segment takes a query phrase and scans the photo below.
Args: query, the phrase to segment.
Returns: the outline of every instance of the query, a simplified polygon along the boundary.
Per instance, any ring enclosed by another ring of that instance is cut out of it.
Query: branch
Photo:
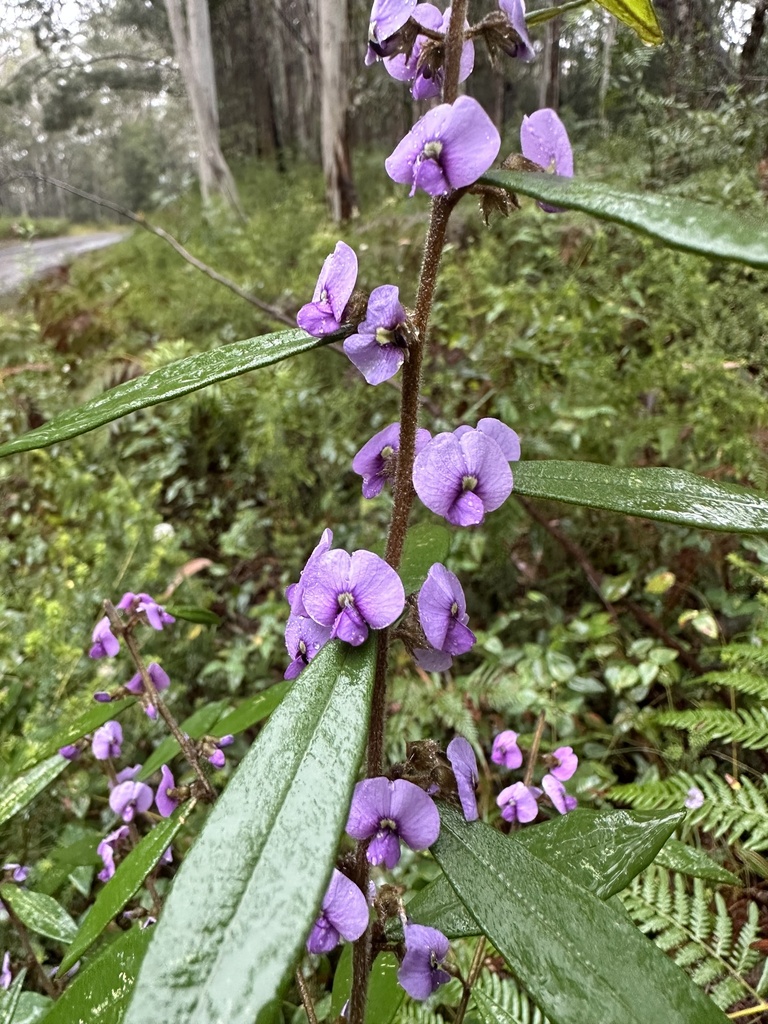
[[[37,172],[26,172],[4,180],[1,185],[20,178],[31,178],[47,183],[116,213],[126,218],[150,233],[160,238],[172,247],[182,258],[215,282],[224,286],[239,297],[268,315],[274,320],[295,328],[295,319],[283,310],[259,299],[188,252],[177,239],[162,228],[148,222],[143,214],[138,214],[121,205],[80,189],[70,184]]]

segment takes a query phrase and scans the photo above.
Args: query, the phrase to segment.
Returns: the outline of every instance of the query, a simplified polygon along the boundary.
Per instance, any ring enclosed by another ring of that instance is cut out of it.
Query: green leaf
[[[297,329],[267,335],[221,346],[200,354],[174,362],[113,388],[80,406],[57,416],[44,425],[0,446],[0,457],[40,448],[80,435],[135,411],[162,403],[324,345],[341,338],[339,333],[316,339]]]
[[[450,547],[451,535],[448,529],[438,524],[419,524],[408,531],[404,545],[401,567],[399,572],[406,594],[416,591],[420,588],[427,576],[429,570],[434,562],[445,562]]]
[[[748,488],[717,483],[680,470],[661,468],[628,469],[590,463],[551,460],[516,463],[514,470],[515,490],[524,496],[542,498],[711,530],[747,533],[768,533],[768,498]]]
[[[592,1],[590,0],[568,0],[570,1],[553,7],[549,7],[531,12],[527,12],[525,16],[526,27],[530,28],[548,21],[567,13],[572,10],[580,9]]]
[[[127,1003],[134,986],[139,967],[148,947],[153,931],[149,928],[144,930],[134,926],[111,943],[107,949],[85,967],[54,1005],[41,1024],[121,1024]],[[144,1024],[160,1019],[150,1015]]]
[[[62,747],[84,737],[109,720],[116,718],[137,701],[132,697],[126,699],[108,703],[96,703],[91,708],[53,736],[38,745],[33,744],[31,750],[24,754],[19,770],[25,770],[56,753]]]
[[[222,620],[220,616],[210,610],[196,606],[181,606],[177,605],[172,607],[166,607],[166,611],[173,615],[175,618],[203,625],[209,625],[217,627],[221,624]]]
[[[26,991],[21,994],[14,1016],[10,1024],[38,1024],[54,1004],[52,999],[36,992]]]
[[[0,797],[0,825],[2,825],[31,802],[35,797],[62,773],[69,763],[66,759],[57,754],[36,765],[30,770],[24,774],[3,785]]]
[[[739,878],[734,874],[716,863],[703,851],[674,839],[670,839],[659,852],[655,862],[671,870],[690,876],[736,886],[741,884]]]
[[[220,720],[211,730],[211,735],[219,737],[231,734],[235,735],[249,728],[270,715],[281,702],[291,685],[290,680],[274,684],[267,689],[244,702],[233,711]]]
[[[599,4],[612,15],[632,29],[644,42],[654,45],[660,44],[663,40],[663,34],[654,9],[650,0],[598,0]]]
[[[546,1024],[546,1020],[540,1012],[535,1010],[531,1013],[531,1008],[527,1001],[520,1008],[524,1010],[525,1016],[512,1012],[492,997],[488,992],[484,991],[479,986],[475,986],[472,993],[473,1005],[479,1016],[481,1024]]]
[[[326,645],[297,678],[212,809],[206,825],[181,866],[159,922],[125,1021],[129,1024],[158,1020],[166,1024],[208,1024],[213,1019],[233,1024],[251,1024],[275,1014],[283,986],[300,953],[328,882],[366,740],[375,660],[375,643],[370,641],[358,649],[335,641]]]
[[[365,1018],[365,1024],[390,1024],[404,999],[405,991],[398,983],[397,978],[399,963],[393,953],[380,953],[375,960],[369,978],[369,984]],[[347,944],[342,951],[335,971],[331,1004],[331,1019],[335,1020],[339,1016],[344,1005],[351,996],[352,972],[352,946]]]
[[[71,917],[57,901],[50,896],[22,888],[11,883],[0,884],[0,898],[16,915],[29,930],[64,944],[70,944],[77,933],[77,926]]]
[[[22,969],[19,973],[13,980],[10,986],[7,990],[0,989],[0,1024],[13,1024],[13,1019],[16,1013],[17,1008],[22,990],[26,969]]]
[[[640,933],[630,920],[578,885],[564,886],[561,873],[483,822],[468,824],[454,807],[441,807],[442,832],[431,850],[461,900],[511,968],[513,974],[553,1024],[598,1021],[603,1024],[724,1024],[728,1019],[670,959]]]
[[[577,884],[604,900],[621,891],[632,879],[649,865],[685,816],[683,812],[631,813],[621,810],[598,812],[577,809],[562,817],[512,834],[507,841],[518,843]],[[451,938],[478,934],[478,927],[445,877],[441,875],[416,895],[408,904],[408,912],[414,921],[436,927]]]
[[[60,977],[81,957],[129,901],[155,867],[175,836],[184,825],[193,809],[190,803],[176,809],[173,815],[155,825],[118,866],[113,877],[102,888],[74,938],[57,972]]]
[[[197,739],[209,733],[221,715],[224,706],[223,702],[213,702],[198,709],[180,724],[180,730],[192,739]],[[169,764],[178,753],[180,749],[177,740],[170,735],[165,737],[145,762],[141,770],[136,777],[140,781],[149,777],[164,764]]]
[[[632,193],[606,184],[545,174],[507,171],[489,171],[480,178],[480,182],[532,197],[559,207],[582,211],[603,220],[618,223],[657,239],[670,246],[699,254],[730,260],[763,269],[768,268],[768,224],[759,217],[744,218],[717,205],[708,205],[685,199],[651,193]]]

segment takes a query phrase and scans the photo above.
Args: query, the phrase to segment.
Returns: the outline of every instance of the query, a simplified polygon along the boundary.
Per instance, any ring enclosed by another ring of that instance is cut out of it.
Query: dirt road
[[[115,244],[126,237],[126,233],[112,231],[60,238],[11,243],[0,246],[0,294],[7,294],[14,291],[27,281],[42,274],[47,270],[68,262],[76,256],[92,250]]]

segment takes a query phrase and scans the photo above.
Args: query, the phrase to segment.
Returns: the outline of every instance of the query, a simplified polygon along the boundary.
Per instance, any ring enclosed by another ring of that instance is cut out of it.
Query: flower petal
[[[370,838],[379,829],[381,820],[390,818],[390,807],[392,792],[392,783],[383,776],[364,780],[356,784],[353,794],[346,829],[347,835],[359,840]]]
[[[377,555],[368,551],[360,550],[354,552],[351,557],[350,581],[354,596],[355,606],[371,628],[380,629],[392,624],[402,613],[405,603],[405,595],[403,585],[396,571]]]
[[[500,136],[495,126],[478,101],[468,96],[459,96],[451,106],[451,115],[441,137],[444,147],[441,157],[441,163],[452,188],[457,188],[472,184],[490,167],[498,154],[500,146]]]
[[[362,935],[368,925],[369,911],[367,900],[358,886],[338,870],[334,869],[329,887],[323,902],[323,914],[345,940],[354,941]]]
[[[398,779],[393,782],[389,817],[396,822],[400,837],[411,849],[418,850],[426,849],[436,841],[440,830],[440,820],[438,811],[432,799],[421,788],[406,780]]]

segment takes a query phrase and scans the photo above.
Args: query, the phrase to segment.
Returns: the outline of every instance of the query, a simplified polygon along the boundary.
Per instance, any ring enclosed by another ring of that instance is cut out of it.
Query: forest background
[[[5,298],[0,313],[0,443],[39,426],[67,408],[174,360],[272,330],[309,298],[320,265],[342,230],[363,259],[363,284],[416,281],[428,209],[385,178],[381,162],[424,109],[381,70],[362,66],[370,4],[356,0],[197,0],[29,3],[14,6],[0,34],[0,236],[14,241],[120,222],[133,229],[124,241]],[[586,807],[680,808],[693,785],[706,797],[677,836],[712,861],[707,870],[668,853],[621,894],[630,915],[730,1013],[762,1005],[768,992],[762,939],[768,939],[768,824],[767,539],[709,532],[519,497],[490,519],[485,530],[452,536],[452,566],[462,577],[478,645],[440,682],[401,659],[391,688],[390,759],[402,758],[408,740],[464,734],[482,752],[502,727],[529,734],[542,709],[552,736],[572,745],[582,758],[573,791]],[[145,590],[180,610],[180,629],[154,643],[175,686],[170,700],[179,720],[213,707],[218,717],[280,680],[286,664],[284,587],[296,578],[323,525],[332,527],[342,548],[373,547],[385,532],[386,506],[362,502],[350,463],[361,439],[396,418],[397,391],[379,387],[374,410],[352,367],[330,348],[120,419],[94,433],[0,462],[0,769],[7,777],[108,679],[84,655],[104,597]],[[606,465],[675,467],[720,481],[768,490],[767,285],[759,271],[660,247],[638,234],[573,213],[548,218],[525,199],[520,210],[487,228],[469,202],[452,221],[429,339],[431,390],[425,399],[434,428],[495,415],[519,431],[525,459],[578,459]],[[536,28],[538,76],[524,75],[515,62],[479,63],[468,86],[500,127],[503,154],[517,149],[521,116],[545,104],[559,110],[575,146],[577,175],[763,217],[768,193],[768,46],[763,39],[767,3],[666,0],[656,5],[665,40],[652,48],[599,7],[579,8]],[[93,860],[73,864],[70,852],[98,841],[104,806],[84,771],[72,770],[1,828],[3,858],[35,866],[34,885],[78,919],[98,891]],[[76,191],[110,201],[161,227],[243,293],[213,281],[154,236]],[[534,1020],[535,1011],[497,965],[482,982],[516,1021]],[[449,986],[428,1012],[404,1003],[397,1021],[450,1019],[459,994]],[[41,963],[59,963],[62,946],[44,933],[33,938]],[[40,1019],[50,1005],[32,983],[24,1020]],[[255,736],[255,725],[236,737],[234,764]],[[484,762],[481,787],[488,800],[496,769]],[[321,1020],[340,1009],[318,988]],[[0,949],[13,947],[12,931],[0,921]]]

